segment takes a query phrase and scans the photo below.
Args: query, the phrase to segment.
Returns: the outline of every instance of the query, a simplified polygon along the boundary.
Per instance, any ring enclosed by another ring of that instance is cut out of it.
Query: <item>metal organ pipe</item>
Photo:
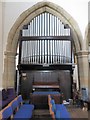
[[[30,63],[28,64],[38,63],[42,64],[47,63],[45,64],[59,63],[70,62],[71,52],[71,41],[55,40],[51,39],[53,40],[43,39],[45,40],[39,40],[23,41],[22,43],[22,47],[21,62],[26,64]],[[30,22],[25,29],[23,28],[22,32],[22,36],[70,36],[70,28],[65,28],[65,26],[58,17],[47,12],[45,12],[37,16],[33,19]]]

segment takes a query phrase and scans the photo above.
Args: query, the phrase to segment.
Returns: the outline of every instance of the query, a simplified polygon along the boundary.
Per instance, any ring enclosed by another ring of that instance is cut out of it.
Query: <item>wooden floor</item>
[[[52,120],[52,119],[49,113],[49,110],[45,109],[38,109],[34,110],[33,116],[33,120],[38,120],[36,119],[41,120]]]
[[[84,119],[87,119],[88,117],[88,111],[83,110],[80,108],[74,107],[70,107],[72,108],[68,108],[66,109],[70,112],[71,118],[75,118],[82,119],[80,118]]]
[[[67,109],[70,113],[72,120],[90,120],[88,119],[89,117],[89,112],[88,111],[84,111],[80,108],[74,107],[68,107]],[[37,109],[35,110],[34,111],[33,116],[33,120],[38,120],[36,119],[41,120],[52,120],[49,113],[49,110],[45,109]]]

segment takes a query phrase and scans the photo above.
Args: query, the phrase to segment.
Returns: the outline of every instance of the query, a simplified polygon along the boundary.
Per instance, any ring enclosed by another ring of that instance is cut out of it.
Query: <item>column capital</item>
[[[89,55],[89,51],[87,50],[84,50],[76,52],[76,55],[79,56],[88,56]]]
[[[6,51],[5,50],[4,55],[10,57],[15,57],[16,55],[16,53],[11,51]]]

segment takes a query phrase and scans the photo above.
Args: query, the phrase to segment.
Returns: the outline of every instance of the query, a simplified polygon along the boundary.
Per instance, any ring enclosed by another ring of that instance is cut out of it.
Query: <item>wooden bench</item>
[[[20,95],[14,99],[11,103],[0,112],[1,118],[3,120],[4,119],[8,119],[10,117],[16,120],[16,118],[25,119],[30,120],[31,117],[32,119],[32,114],[34,109],[34,105],[30,104],[23,104],[22,96]]]
[[[52,116],[53,120],[58,120],[56,119],[60,120],[58,119],[62,120],[61,119],[67,120],[68,119],[69,120],[70,119],[70,115],[66,108],[63,104],[55,104],[54,98],[53,100],[49,94],[48,96],[48,102],[50,114]]]

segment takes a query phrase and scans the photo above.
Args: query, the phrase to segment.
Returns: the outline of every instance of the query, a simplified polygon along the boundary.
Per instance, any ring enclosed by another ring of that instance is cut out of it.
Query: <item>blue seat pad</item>
[[[32,116],[32,110],[26,109],[28,110],[24,109],[19,109],[14,116],[14,119],[15,120],[15,118],[22,118],[22,119],[26,118],[30,119]]]
[[[34,105],[30,104],[23,104],[20,108],[20,109],[33,110],[34,110]]]
[[[59,92],[55,91],[48,91],[50,92],[47,91],[43,92],[45,91],[41,91],[39,92],[35,91],[34,93],[33,91],[33,95],[47,95],[52,94],[50,95],[57,94],[61,94]]]
[[[7,120],[7,118],[9,118],[13,113],[11,106],[8,106],[2,113],[3,120],[4,120],[5,117],[5,120]]]
[[[29,119],[32,117],[32,110],[34,109],[34,105],[24,104],[26,105],[22,105],[15,115],[14,117],[14,120],[15,120],[15,118],[20,118],[24,119],[25,118],[25,120],[26,120],[26,118]]]
[[[58,118],[68,118],[69,120],[70,116],[70,115],[65,106],[61,104],[60,106],[60,104],[56,104],[56,112],[55,117]]]

